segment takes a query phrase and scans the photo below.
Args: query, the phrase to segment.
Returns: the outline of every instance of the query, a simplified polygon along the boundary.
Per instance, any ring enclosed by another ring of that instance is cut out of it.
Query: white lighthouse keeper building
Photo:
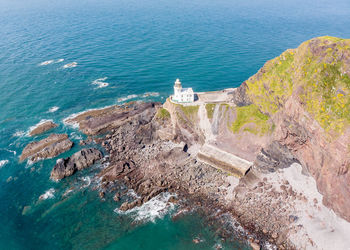
[[[172,98],[173,101],[180,103],[187,103],[194,102],[194,93],[192,88],[183,88],[179,79],[176,79],[174,87],[174,94]]]

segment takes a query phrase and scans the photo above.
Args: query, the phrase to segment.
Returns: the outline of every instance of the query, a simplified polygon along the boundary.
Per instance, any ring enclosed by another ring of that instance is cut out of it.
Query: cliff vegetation
[[[291,49],[286,51],[274,59],[267,62],[260,71],[246,81],[247,87],[247,93],[253,103],[258,106],[263,113],[272,115],[281,109],[284,105],[287,99],[292,95],[300,101],[304,107],[325,130],[327,132],[335,132],[339,134],[343,133],[345,129],[350,123],[350,40],[326,36],[317,38],[304,42],[296,49]]]

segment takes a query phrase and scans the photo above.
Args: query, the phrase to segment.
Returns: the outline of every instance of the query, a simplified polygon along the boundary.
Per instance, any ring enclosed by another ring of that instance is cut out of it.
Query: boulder
[[[101,152],[97,149],[93,148],[89,148],[87,149],[83,149],[77,152],[71,156],[72,157],[58,159],[51,173],[50,179],[57,180],[65,178],[65,177],[73,175],[76,171],[84,169],[93,164],[98,160],[100,160],[103,156]]]
[[[58,125],[54,123],[51,121],[45,121],[47,122],[40,123],[33,129],[30,131],[29,135],[32,136],[40,134],[45,132],[58,126]]]

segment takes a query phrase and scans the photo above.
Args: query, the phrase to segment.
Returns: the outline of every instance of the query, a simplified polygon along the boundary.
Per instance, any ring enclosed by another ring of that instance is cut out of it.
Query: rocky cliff
[[[296,49],[289,49],[276,58],[268,62],[253,76],[240,86],[231,99],[240,106],[257,108],[256,112],[265,114],[273,124],[273,132],[271,136],[271,144],[265,145],[256,162],[262,166],[264,162],[263,156],[272,158],[268,151],[274,145],[278,144],[280,149],[287,149],[316,180],[318,189],[324,196],[323,200],[324,204],[330,207],[345,219],[350,221],[350,170],[350,44],[350,40],[328,37],[318,37],[303,43]]]

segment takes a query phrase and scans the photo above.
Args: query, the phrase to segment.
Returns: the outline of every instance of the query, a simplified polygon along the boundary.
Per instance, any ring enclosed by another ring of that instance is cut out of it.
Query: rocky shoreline
[[[302,176],[305,171],[286,147],[277,142],[272,143],[258,154],[253,166],[245,176],[238,178],[228,172],[222,171],[197,159],[198,148],[205,142],[205,134],[199,133],[200,128],[191,127],[177,116],[183,115],[177,108],[173,109],[167,104],[134,102],[121,106],[114,106],[98,110],[88,111],[69,118],[65,122],[78,125],[82,132],[88,135],[88,139],[79,143],[83,146],[96,143],[102,146],[105,155],[103,162],[105,166],[97,176],[101,179],[99,196],[104,200],[106,193],[112,193],[114,201],[120,201],[124,194],[115,191],[116,185],[122,183],[137,194],[137,198],[126,201],[119,207],[119,211],[126,211],[141,206],[163,192],[176,194],[176,198],[172,195],[168,201],[180,205],[180,211],[189,211],[199,208],[210,216],[214,215],[215,220],[221,221],[222,215],[229,215],[237,225],[243,227],[244,231],[239,237],[249,243],[253,249],[305,249],[314,248],[315,242],[306,225],[314,223],[304,218],[305,213],[309,216],[323,210],[324,221],[329,220],[328,210],[322,204],[322,197],[308,195],[299,186],[303,187],[306,178],[295,184],[293,175]],[[50,178],[56,181],[72,175],[77,171],[88,167],[102,159],[103,153],[95,148],[84,148],[70,157],[58,159],[52,170]],[[21,159],[37,160],[41,158],[57,156],[71,147],[72,143],[65,134],[53,134],[39,141],[28,144],[23,151]],[[223,239],[228,238],[235,232],[222,228],[219,233]],[[314,183],[307,190],[317,189]],[[70,147],[61,146],[62,143]],[[182,215],[178,213],[174,218]],[[168,107],[168,111],[163,108]]]
[[[172,140],[162,140],[159,135],[161,130],[168,129],[171,125],[169,120],[158,115],[161,108],[159,104],[147,105],[149,109],[156,109],[150,112],[138,107],[146,104],[140,103],[128,104],[128,108],[133,107],[144,112],[136,115],[128,115],[128,121],[119,124],[113,128],[104,131],[95,141],[103,146],[108,157],[109,165],[98,174],[102,179],[100,196],[104,197],[105,192],[113,192],[113,187],[115,182],[121,181],[138,194],[139,198],[122,204],[119,210],[124,211],[141,205],[162,192],[176,193],[183,206],[200,206],[211,212],[230,213],[247,231],[247,237],[256,238],[250,242],[257,250],[266,243],[276,244],[282,249],[292,249],[293,246],[285,235],[279,235],[285,222],[293,222],[287,211],[283,211],[275,205],[268,208],[273,198],[279,195],[267,185],[257,182],[253,170],[246,179],[240,180],[197,160],[195,156],[188,152],[188,145],[180,139],[182,134],[174,134]],[[252,213],[252,204],[247,202],[252,198],[243,193],[254,190],[259,186],[261,193],[266,194],[262,206]],[[103,124],[103,118],[97,114],[84,120],[84,124],[94,124],[94,118]],[[113,112],[121,112],[111,108],[110,111],[101,111],[109,123]],[[114,193],[114,199],[119,201],[121,193]],[[276,210],[273,217],[270,216],[271,208]],[[70,122],[78,122],[73,118]],[[172,203],[178,200],[173,198]]]

